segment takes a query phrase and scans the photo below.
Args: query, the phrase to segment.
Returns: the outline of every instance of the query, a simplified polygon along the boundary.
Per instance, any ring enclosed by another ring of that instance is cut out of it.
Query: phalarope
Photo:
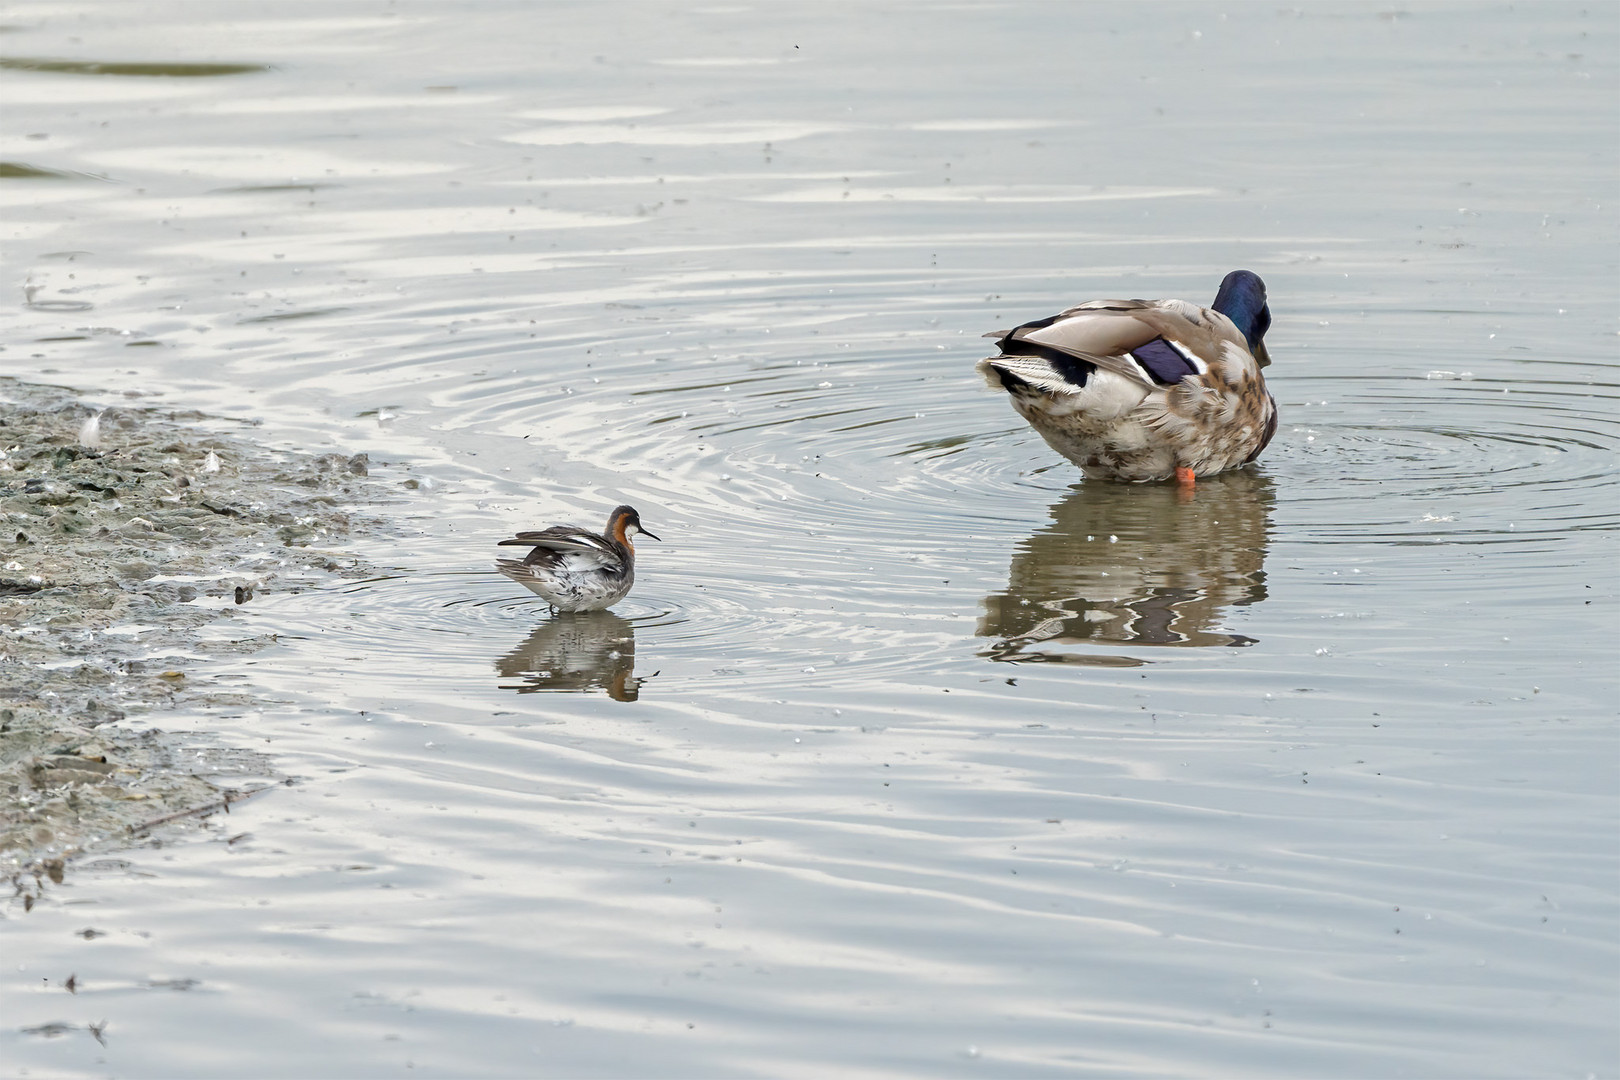
[[[556,525],[543,530],[520,532],[513,538],[500,541],[498,546],[527,546],[533,548],[523,560],[497,559],[496,568],[503,574],[545,599],[555,610],[567,612],[601,610],[615,604],[629,592],[634,580],[635,552],[630,537],[638,533],[660,539],[642,527],[637,510],[623,504],[613,510],[601,535],[574,525]]]
[[[1256,459],[1277,430],[1277,408],[1259,370],[1271,363],[1262,340],[1271,322],[1264,283],[1252,271],[1229,272],[1209,309],[1178,300],[1096,300],[988,337],[998,338],[1001,355],[984,359],[976,366],[992,387],[1007,390],[1017,411],[1054,449],[1080,467],[1086,476],[1131,482],[1175,478],[1184,485]]]

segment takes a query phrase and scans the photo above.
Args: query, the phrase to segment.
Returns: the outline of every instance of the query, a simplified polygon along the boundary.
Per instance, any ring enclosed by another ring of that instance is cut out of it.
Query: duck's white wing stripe
[[[525,544],[561,552],[594,552],[616,557],[613,549],[607,540],[594,534],[581,533],[564,536],[552,536],[536,535],[518,538]]]
[[[1204,375],[1208,373],[1208,364],[1184,344],[1172,338],[1163,339],[1196,370],[1197,374]]]
[[[527,545],[554,553],[555,569],[568,572],[588,572],[604,569],[618,570],[623,568],[624,561],[617,549],[606,539],[591,533],[581,532],[547,536],[543,533],[522,534],[514,540],[521,541],[521,545],[508,541],[507,546]]]

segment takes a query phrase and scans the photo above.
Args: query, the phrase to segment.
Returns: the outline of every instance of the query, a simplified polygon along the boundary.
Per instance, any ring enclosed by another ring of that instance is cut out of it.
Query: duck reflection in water
[[[1201,481],[1191,499],[1171,485],[1078,485],[1051,508],[1053,522],[1020,544],[1012,558],[1007,592],[988,596],[977,634],[1000,639],[981,655],[1000,661],[1132,666],[1145,662],[1134,657],[1038,650],[1041,645],[1110,643],[1163,646],[1247,646],[1256,639],[1219,629],[1229,610],[1258,603],[1266,597],[1264,565],[1274,493],[1268,478],[1247,469]]]
[[[592,692],[601,689],[617,701],[636,701],[642,681],[633,675],[635,647],[633,624],[619,615],[603,610],[575,614],[542,622],[513,650],[495,662],[498,673],[505,678],[522,681],[500,686],[523,694],[544,691]]]

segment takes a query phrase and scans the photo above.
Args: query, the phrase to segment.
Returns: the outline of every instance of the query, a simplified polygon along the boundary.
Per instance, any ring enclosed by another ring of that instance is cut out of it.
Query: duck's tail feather
[[[981,360],[976,367],[992,388],[1011,392],[1021,387],[1027,387],[1046,394],[1075,394],[1083,390],[1095,367],[1087,362],[1060,354],[1050,355],[1002,355]]]
[[[525,583],[535,580],[537,576],[530,566],[518,560],[504,559],[496,559],[495,564],[496,569],[505,576],[521,583]]]

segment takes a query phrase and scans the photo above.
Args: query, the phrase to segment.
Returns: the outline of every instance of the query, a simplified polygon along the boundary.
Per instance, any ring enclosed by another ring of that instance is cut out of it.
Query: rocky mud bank
[[[158,826],[217,808],[282,781],[263,755],[219,745],[203,731],[132,730],[118,721],[135,714],[196,713],[252,704],[250,691],[224,690],[199,677],[211,658],[253,651],[267,643],[230,622],[258,593],[365,575],[367,568],[344,548],[350,536],[373,527],[363,508],[380,500],[366,455],[304,455],[266,449],[243,437],[250,424],[129,403],[96,409],[68,390],[0,379],[0,868],[25,894],[49,877],[60,880],[66,860],[86,851],[126,844]]]

